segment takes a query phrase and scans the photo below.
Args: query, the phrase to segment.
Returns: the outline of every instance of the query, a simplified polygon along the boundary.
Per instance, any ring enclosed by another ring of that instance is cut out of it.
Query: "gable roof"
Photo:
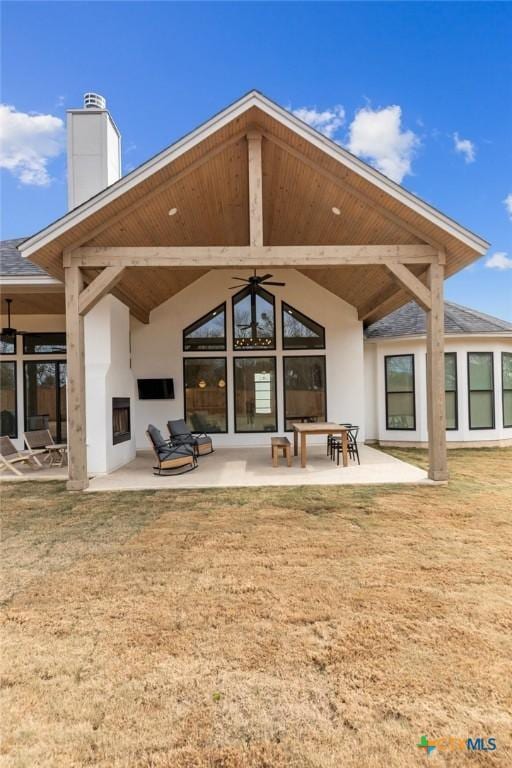
[[[253,108],[257,108],[302,136],[344,165],[375,184],[381,189],[455,236],[461,238],[471,247],[483,254],[489,248],[489,243],[390,179],[380,172],[310,126],[256,90],[252,90],[204,123],[93,197],[25,241],[20,251],[27,257],[42,245],[48,237],[57,236],[82,217],[90,215],[101,207],[146,179],[218,130]]]
[[[63,251],[81,246],[236,246],[249,244],[248,169],[246,135],[256,129],[262,137],[264,245],[301,245],[428,244],[446,253],[445,275],[450,276],[485,253],[489,243],[404,189],[255,90],[250,92],[190,133],[20,245],[20,251],[57,279],[63,280]],[[410,299],[383,266],[362,267],[345,266],[333,269],[303,268],[302,273],[356,308],[371,323]],[[190,266],[181,271],[158,268],[135,272],[127,270],[113,293],[147,319],[152,310],[206,272]],[[422,280],[425,267],[416,264],[410,269]],[[167,212],[175,206],[179,214],[170,219]],[[333,205],[344,213],[340,216],[332,216]],[[91,280],[97,272],[91,271],[85,280]]]
[[[17,247],[27,238],[17,238],[0,241],[0,276],[46,276],[47,274],[43,269],[26,258],[22,257]]]
[[[371,339],[426,335],[426,312],[412,301],[367,327],[365,331],[365,337]],[[508,332],[512,333],[512,324],[508,322],[451,302],[445,302],[445,334],[458,334],[462,335],[481,334],[492,334]]]

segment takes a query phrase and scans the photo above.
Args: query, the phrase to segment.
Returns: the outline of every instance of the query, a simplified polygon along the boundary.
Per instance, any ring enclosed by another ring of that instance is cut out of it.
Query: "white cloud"
[[[342,126],[345,120],[345,111],[342,105],[336,105],[321,111],[317,110],[316,107],[301,107],[292,111],[294,115],[308,124],[329,138],[332,138]]]
[[[401,106],[392,105],[384,108],[374,110],[369,107],[362,108],[356,114],[349,128],[349,139],[346,147],[354,154],[367,160],[380,171],[393,180],[400,183],[406,175],[411,174],[411,164],[414,152],[420,142],[415,133],[410,130],[402,130],[401,122],[402,116]]]
[[[471,163],[475,161],[476,149],[475,144],[468,139],[461,139],[456,131],[453,135],[454,145],[455,151],[463,155],[464,159],[467,164]]]
[[[504,204],[509,217],[512,221],[512,193],[509,193],[503,201]]]
[[[485,263],[485,267],[492,269],[497,269],[501,271],[512,269],[512,258],[509,257],[506,252],[495,252]]]
[[[50,160],[56,157],[63,151],[65,144],[65,134],[63,120],[52,115],[32,114],[17,111],[13,106],[0,104],[0,167],[9,170],[23,185],[46,186],[50,184],[52,180],[47,167]]]

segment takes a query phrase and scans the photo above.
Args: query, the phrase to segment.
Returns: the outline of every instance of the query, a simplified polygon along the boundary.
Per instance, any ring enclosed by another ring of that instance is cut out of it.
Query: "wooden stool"
[[[271,437],[271,450],[273,467],[278,467],[278,461],[279,451],[281,448],[283,457],[286,457],[288,467],[292,466],[291,448],[291,444],[288,438],[284,436],[285,437]]]

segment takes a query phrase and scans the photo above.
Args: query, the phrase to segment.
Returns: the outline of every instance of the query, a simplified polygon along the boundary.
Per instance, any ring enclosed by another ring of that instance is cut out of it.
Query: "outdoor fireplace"
[[[112,401],[112,414],[113,436],[113,445],[118,444],[130,440],[131,436],[130,419],[130,398],[124,398],[114,397]]]

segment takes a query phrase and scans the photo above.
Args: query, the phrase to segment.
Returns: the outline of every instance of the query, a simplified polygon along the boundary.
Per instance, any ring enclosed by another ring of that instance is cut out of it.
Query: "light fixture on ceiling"
[[[171,217],[177,214],[178,210],[175,206],[168,211],[168,215]]]
[[[341,210],[338,207],[334,206],[333,206],[331,210],[334,215],[338,216],[341,214]]]
[[[198,387],[202,389],[206,388],[207,384],[207,382],[203,379],[201,379],[198,383]]]

